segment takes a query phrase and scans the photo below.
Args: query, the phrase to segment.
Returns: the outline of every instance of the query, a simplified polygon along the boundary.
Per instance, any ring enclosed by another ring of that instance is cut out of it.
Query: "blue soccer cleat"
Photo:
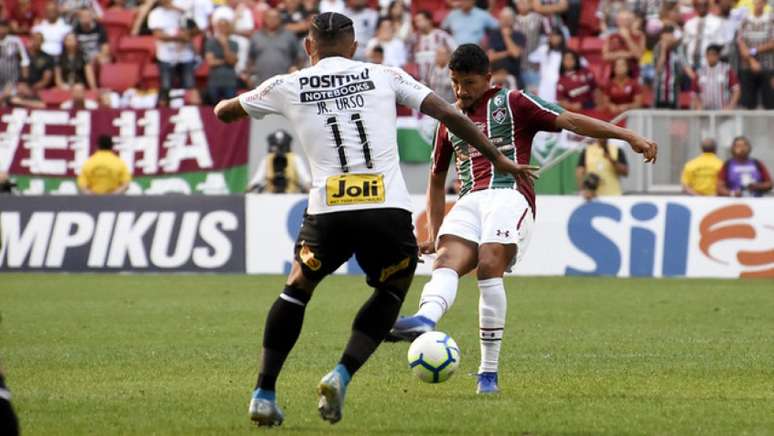
[[[423,334],[434,330],[436,325],[437,324],[430,319],[420,315],[414,315],[416,316],[403,317],[397,320],[385,340],[389,342],[394,342],[403,341],[412,342],[418,337]]]
[[[318,386],[318,392],[319,396],[318,409],[322,419],[334,424],[342,419],[342,411],[346,394],[347,387],[351,377],[348,371],[343,365],[339,364],[329,373],[322,378]]]
[[[477,394],[494,394],[499,392],[498,381],[498,376],[496,372],[485,372],[478,374]]]
[[[284,420],[284,414],[276,403],[273,392],[269,393],[256,389],[253,394],[249,407],[249,414],[250,418],[256,425],[272,427],[281,425]]]

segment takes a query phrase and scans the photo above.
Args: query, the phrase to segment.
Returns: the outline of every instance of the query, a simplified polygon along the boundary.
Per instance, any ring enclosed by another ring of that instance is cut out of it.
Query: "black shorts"
[[[418,250],[414,233],[411,213],[403,209],[389,208],[380,208],[311,215],[305,214],[303,224],[295,245],[295,258],[301,265],[305,278],[315,281],[319,281],[336,270],[354,254],[358,263],[365,273],[370,286],[377,287],[393,279],[413,276],[417,263]]]

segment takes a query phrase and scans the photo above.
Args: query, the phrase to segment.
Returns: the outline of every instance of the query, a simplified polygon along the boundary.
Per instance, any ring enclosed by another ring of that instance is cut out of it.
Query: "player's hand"
[[[427,240],[425,241],[418,243],[420,255],[421,254],[430,254],[435,253],[435,241],[433,240]]]
[[[526,178],[527,181],[532,182],[538,178],[538,172],[541,167],[524,164],[518,164],[505,156],[501,155],[494,164],[495,168],[498,172],[503,172],[512,174],[516,178]]]
[[[640,136],[636,136],[630,143],[633,150],[637,153],[642,154],[644,158],[646,163],[655,163],[657,158],[657,145],[654,141]]]

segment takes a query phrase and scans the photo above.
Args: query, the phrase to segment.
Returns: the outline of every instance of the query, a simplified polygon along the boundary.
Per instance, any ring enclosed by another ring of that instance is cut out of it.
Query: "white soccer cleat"
[[[261,398],[252,398],[249,407],[249,415],[251,420],[259,426],[267,426],[269,427],[281,425],[284,420],[284,414],[275,401]]]
[[[339,364],[335,369],[323,377],[318,386],[318,392],[319,396],[318,409],[322,419],[334,424],[342,419],[342,413],[349,377]]]

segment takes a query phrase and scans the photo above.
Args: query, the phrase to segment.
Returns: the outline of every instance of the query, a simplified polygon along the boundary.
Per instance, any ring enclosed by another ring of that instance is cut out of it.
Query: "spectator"
[[[623,193],[619,179],[628,175],[629,168],[624,151],[614,144],[606,140],[602,139],[588,145],[581,151],[576,169],[576,180],[581,194],[585,199],[590,200],[598,196],[617,196]]]
[[[192,31],[188,28],[181,27],[183,16],[179,9],[172,5],[172,0],[159,0],[158,6],[151,11],[148,17],[148,28],[153,31],[156,41],[156,56],[158,63],[161,91],[168,91],[172,88],[174,76],[179,77],[182,88],[189,89],[194,88],[194,53],[191,38]]]
[[[440,29],[435,28],[432,19],[432,14],[427,11],[420,11],[414,17],[414,24],[415,32],[410,42],[411,46],[410,55],[418,68],[419,80],[425,84],[429,84],[430,73],[435,66],[435,57],[438,48],[443,47],[450,53],[456,48],[456,44],[451,36],[446,32]]]
[[[291,145],[293,137],[283,130],[278,130],[267,136],[268,148],[268,155],[259,163],[257,172],[248,184],[247,191],[267,192],[272,193],[289,193],[308,192],[311,185],[311,177],[301,157],[292,152]]]
[[[92,11],[85,8],[78,11],[78,19],[74,27],[74,31],[80,47],[88,62],[97,62],[101,64],[109,63],[111,60],[110,49],[105,29],[103,25],[96,21]]]
[[[575,112],[592,109],[595,107],[595,103],[597,90],[596,82],[593,74],[581,65],[580,58],[577,52],[568,50],[563,53],[562,64],[560,70],[560,78],[557,85],[556,95],[557,101],[562,107]]]
[[[124,161],[113,152],[113,142],[111,137],[107,135],[101,135],[98,139],[98,149],[84,164],[81,168],[77,180],[78,185],[82,193],[89,195],[97,195],[120,194],[124,193],[128,189],[131,178],[128,168]]]
[[[71,91],[71,98],[61,104],[60,108],[66,110],[74,109],[77,110],[96,110],[99,106],[97,101],[87,97],[85,88],[82,83],[73,84]]]
[[[692,68],[696,71],[703,63],[703,53],[705,53],[708,46],[714,44],[724,45],[723,33],[722,30],[723,24],[722,20],[718,17],[709,13],[709,0],[693,0],[694,9],[697,15],[687,21],[684,26],[683,31],[683,43]]]
[[[540,79],[538,86],[538,96],[547,101],[556,101],[556,87],[559,80],[560,70],[562,62],[562,54],[565,50],[565,42],[563,34],[560,29],[553,29],[549,35],[547,44],[543,44],[534,52],[529,55],[528,60],[533,63],[540,65],[539,75]]]
[[[623,59],[627,61],[632,77],[639,78],[639,61],[645,51],[645,35],[635,25],[635,16],[627,10],[620,12],[616,18],[618,30],[610,34],[604,39],[604,43],[602,49],[602,56],[605,61],[611,63],[619,59]]]
[[[449,103],[454,103],[456,99],[450,78],[450,72],[448,66],[451,54],[450,50],[444,46],[437,46],[434,58],[434,64],[429,73],[428,82],[428,86],[441,97]]]
[[[301,55],[298,42],[294,34],[283,28],[279,12],[275,9],[270,9],[264,15],[264,25],[261,31],[255,33],[251,39],[250,45],[251,85],[256,86],[271,77],[280,74],[285,74],[298,65],[298,61]]]
[[[679,104],[679,96],[684,78],[693,76],[694,72],[690,69],[684,47],[675,36],[674,30],[670,24],[662,28],[658,42],[653,49],[653,56],[655,61],[654,92],[654,104],[655,108],[672,109],[677,109]]]
[[[367,54],[374,47],[378,45],[382,47],[384,54],[384,64],[390,66],[401,67],[406,64],[407,56],[407,52],[406,47],[402,40],[395,35],[393,24],[388,18],[385,17],[380,19],[377,29],[376,36],[369,41],[367,45]]]
[[[506,66],[503,62],[496,62],[491,64],[491,79],[490,83],[492,87],[497,87],[511,90],[515,90],[519,89],[516,78],[510,74]]]
[[[457,44],[463,44],[467,43],[480,44],[487,30],[497,29],[499,26],[498,22],[486,11],[475,6],[475,0],[452,0],[453,9],[446,17],[443,22],[441,27],[449,31]]]
[[[525,42],[524,53],[528,55],[532,53],[538,48],[542,31],[542,16],[536,13],[531,10],[531,0],[516,0],[516,7],[515,28],[525,35]],[[521,65],[521,73],[524,86],[532,92],[537,92],[536,89],[540,81],[539,70],[540,66],[523,57]]]
[[[58,0],[59,11],[66,22],[71,25],[75,25],[79,11],[83,9],[90,9],[98,17],[102,17],[103,12],[98,0]]]
[[[355,33],[355,38],[359,43],[354,58],[356,60],[366,60],[366,50],[365,43],[373,38],[376,32],[376,28],[379,17],[377,11],[368,7],[368,0],[348,0],[348,6],[344,13],[348,17],[353,21]]]
[[[701,144],[702,154],[691,160],[686,163],[682,171],[681,180],[683,192],[692,195],[713,196],[717,194],[718,179],[718,175],[723,165],[723,161],[716,155],[716,141],[708,138],[703,140]]]
[[[346,9],[346,3],[342,0],[320,0],[319,7],[320,13],[333,12],[344,14]]]
[[[706,57],[706,65],[699,68],[695,85],[693,103],[694,109],[715,110],[734,110],[739,102],[741,92],[739,83],[736,75],[728,63],[720,61],[720,54],[722,47],[715,45],[711,45],[707,48]]]
[[[380,45],[376,45],[368,51],[368,62],[376,64],[383,64],[385,56],[384,55],[384,48]]]
[[[205,53],[205,60],[209,67],[209,72],[207,86],[207,94],[212,105],[222,100],[235,97],[237,88],[237,74],[235,68],[238,58],[237,52],[239,47],[236,41],[230,39],[231,29],[231,23],[223,18],[214,23],[214,32],[206,41],[204,49]]]
[[[603,101],[602,108],[612,115],[616,116],[628,110],[637,109],[642,107],[642,92],[639,83],[631,75],[627,61],[623,58],[618,58],[613,65],[612,78],[604,91],[602,99]]]
[[[29,60],[26,50],[23,43],[19,37],[10,34],[10,24],[4,20],[0,20],[0,90],[11,89],[15,89],[17,83],[21,79],[26,79],[28,74]]]
[[[183,23],[178,25],[185,28],[193,35],[202,32],[206,32],[209,27],[209,18],[214,10],[214,3],[210,0],[173,0],[172,5],[183,15]]]
[[[66,90],[72,89],[75,84],[82,84],[86,86],[90,89],[96,89],[96,81],[93,67],[88,62],[79,45],[75,34],[71,33],[65,37],[63,52],[59,58],[55,70],[55,83],[58,88]]]
[[[496,63],[500,66],[506,69],[508,74],[514,77],[519,88],[523,87],[523,82],[521,76],[521,64],[523,51],[526,44],[526,37],[520,32],[514,30],[515,20],[515,13],[510,7],[506,7],[501,10],[499,17],[499,29],[489,30],[487,41],[488,49],[487,53],[491,63]]]
[[[306,9],[301,1],[302,0],[284,0],[278,8],[280,12],[282,22],[284,25],[286,30],[294,32],[299,39],[305,37],[309,29],[309,23],[310,13]]]
[[[225,20],[232,24],[232,36],[239,35],[249,39],[255,28],[255,21],[252,13],[246,3],[241,0],[227,0],[227,2],[215,9],[211,17],[211,22],[214,28],[215,24],[218,20]]]
[[[740,28],[738,42],[739,52],[742,59],[740,75],[742,92],[741,100],[744,107],[748,109],[756,109],[760,101],[765,109],[774,109],[774,57],[774,16],[770,13],[764,11],[765,0],[754,0],[752,14],[748,15],[743,21]]]
[[[11,31],[15,34],[21,34],[25,35],[30,33],[35,21],[35,12],[32,7],[31,0],[19,0],[16,6],[10,15]]]
[[[599,20],[601,36],[605,36],[618,31],[618,22],[617,18],[621,11],[629,10],[625,0],[601,0],[598,5],[596,16]]]
[[[32,28],[32,32],[42,33],[44,40],[42,48],[43,51],[56,59],[62,52],[64,39],[68,34],[72,32],[72,27],[64,21],[60,15],[58,7],[56,3],[52,1],[45,4],[45,19]]]
[[[118,10],[123,11],[132,10],[136,9],[139,5],[137,0],[109,0],[108,5],[108,10]]]
[[[726,161],[720,171],[717,189],[718,195],[739,197],[746,196],[759,197],[772,189],[772,181],[768,171],[762,162],[756,159],[750,158],[751,145],[747,137],[741,136],[734,139],[731,150],[732,158]]]
[[[51,56],[42,51],[43,37],[40,33],[33,33],[30,40],[28,52],[29,64],[27,78],[17,86],[17,91],[22,97],[29,98],[34,98],[39,90],[48,88],[52,83],[54,79],[54,61]]]
[[[565,13],[569,10],[569,4],[568,0],[532,0],[532,9],[537,13],[544,17],[544,25],[549,31],[560,30],[565,37],[569,35],[569,34],[562,20],[561,15]]]
[[[406,6],[403,0],[392,0],[388,7],[387,14],[388,19],[392,22],[394,34],[404,42],[408,41],[412,33],[411,15]]]

